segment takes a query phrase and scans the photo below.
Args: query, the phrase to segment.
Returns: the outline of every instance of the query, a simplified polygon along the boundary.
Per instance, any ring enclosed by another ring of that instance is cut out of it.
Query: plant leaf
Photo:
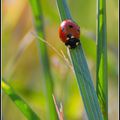
[[[108,120],[108,86],[107,69],[107,37],[106,33],[107,35],[106,28],[106,0],[98,0],[97,9],[98,7],[98,16],[97,27],[98,31],[97,32],[98,36],[97,41],[97,61],[96,78],[96,88],[97,94],[101,109],[103,114],[104,120]]]
[[[16,105],[19,109],[26,117],[28,120],[40,120],[40,119],[36,114],[24,100],[16,93],[15,92],[12,87],[8,84],[2,79],[1,85],[2,87],[2,89],[10,98]]]
[[[69,54],[72,62],[73,64],[74,69],[77,80],[77,81],[79,88],[83,101],[88,117],[89,120],[102,120],[102,113],[101,113],[97,97],[93,84],[90,74],[85,57],[82,49],[82,45],[81,44],[74,49],[68,49]],[[62,21],[66,19],[72,19],[70,15],[70,13],[65,0],[57,0],[58,7],[60,14],[61,19]]]
[[[54,103],[52,98],[53,90],[53,80],[51,75],[51,71],[50,68],[48,55],[47,50],[46,44],[38,39],[37,38],[38,51],[39,49],[40,62],[42,67],[41,71],[42,69],[42,72],[44,80],[45,87],[46,91],[46,95],[48,110],[48,114],[49,114],[48,116],[49,120],[56,120],[57,118],[57,112],[56,114]],[[34,23],[36,31],[38,36],[42,38],[45,38],[44,34],[43,21],[42,9],[41,7],[40,0],[29,0],[31,6],[34,19]]]

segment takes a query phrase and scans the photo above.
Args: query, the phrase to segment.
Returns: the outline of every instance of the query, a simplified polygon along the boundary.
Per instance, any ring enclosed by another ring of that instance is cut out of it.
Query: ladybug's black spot
[[[69,25],[69,28],[73,28],[73,26],[71,25]]]
[[[72,50],[73,48],[77,47],[76,43],[78,43],[78,46],[80,44],[80,40],[75,38],[70,38],[65,44],[67,47],[69,45]]]
[[[72,38],[70,37],[73,35],[69,34],[67,36],[68,38]]]
[[[62,28],[62,32],[64,32],[64,28]]]

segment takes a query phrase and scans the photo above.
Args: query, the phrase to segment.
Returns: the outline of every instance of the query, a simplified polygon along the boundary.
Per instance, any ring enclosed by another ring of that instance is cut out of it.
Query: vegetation
[[[5,120],[24,120],[26,116],[28,120],[35,119],[50,120],[63,119],[70,120],[77,119],[75,120],[96,119],[102,119],[100,110],[102,112],[104,120],[118,120],[118,45],[118,0],[113,1],[109,1],[105,4],[103,0],[99,0],[96,7],[96,0],[90,1],[86,1],[78,0],[74,1],[68,0],[51,0],[51,3],[47,0],[21,0],[19,1],[2,1],[2,76],[5,80],[1,80],[2,86],[2,118]],[[81,46],[79,46],[73,50],[66,49],[66,47],[60,40],[58,33],[59,26],[62,20],[67,19],[73,19],[80,27],[81,32],[80,36]],[[96,87],[97,96],[94,89],[94,88]],[[99,106],[97,99],[98,94]],[[59,110],[59,115],[57,109],[55,107]]]

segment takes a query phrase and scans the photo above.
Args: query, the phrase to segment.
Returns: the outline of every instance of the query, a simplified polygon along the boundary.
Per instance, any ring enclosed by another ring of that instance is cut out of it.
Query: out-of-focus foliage
[[[30,107],[23,99],[24,98],[22,98],[16,93],[15,92],[12,87],[8,84],[2,79],[2,83],[1,87],[2,85],[2,90],[7,94],[16,105],[23,114],[24,114],[27,119],[31,120],[35,119],[36,120],[40,120],[40,119],[37,115]]]
[[[12,78],[11,85],[21,96],[25,98],[29,105],[30,104],[37,114],[41,116],[41,119],[46,120],[46,105],[45,96],[43,91],[44,89],[42,81],[39,61],[38,54],[35,37],[31,33],[34,32],[33,25],[33,20],[32,16],[31,9],[27,0],[3,0],[2,3],[2,75],[7,79]],[[73,72],[67,67],[65,62],[49,47],[48,48],[49,54],[53,77],[54,77],[55,95],[58,101],[63,103],[64,115],[65,118],[71,120],[76,120],[83,119],[84,115],[84,109],[83,104],[81,99],[76,81]],[[109,95],[108,99],[109,101],[108,105],[109,107],[109,120],[118,120],[118,0],[110,1],[107,1],[107,24],[108,56],[108,65]],[[96,44],[95,40],[96,30],[96,0],[91,1],[85,0],[78,0],[74,1],[72,0],[68,0],[68,4],[70,8],[71,13],[76,22],[80,25],[81,31],[81,40],[85,54],[88,60],[89,66],[92,76],[95,81],[96,63]],[[68,59],[66,48],[59,38],[58,33],[58,29],[60,21],[58,12],[55,0],[41,0],[42,4],[42,9],[44,17],[45,26],[45,30],[46,40],[54,47],[60,52],[62,50]],[[3,92],[2,101],[3,119],[6,120],[24,120],[25,118],[7,96]],[[25,45],[26,44],[21,41],[25,41],[29,42],[29,38],[31,43],[27,45],[26,49],[20,55],[15,55],[18,54],[19,46],[22,50]],[[30,32],[30,38],[29,37],[25,40],[24,38],[28,33]]]
[[[97,22],[97,37],[96,39],[97,43],[96,47],[97,45],[97,50],[96,67],[96,91],[98,98],[101,109],[103,115],[103,119],[106,120],[108,120],[108,69],[107,65],[108,67],[107,60],[107,33],[106,28],[107,30],[106,23],[106,0],[97,0],[97,17],[98,15]]]

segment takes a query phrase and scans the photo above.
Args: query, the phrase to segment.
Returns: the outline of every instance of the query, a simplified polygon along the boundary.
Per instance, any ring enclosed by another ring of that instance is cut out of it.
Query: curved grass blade
[[[42,67],[41,71],[42,69],[42,72],[45,84],[46,94],[47,99],[48,113],[49,111],[48,116],[49,120],[56,120],[57,118],[57,112],[56,114],[54,103],[52,98],[53,90],[53,80],[51,75],[51,71],[50,68],[48,55],[47,50],[46,44],[38,39],[37,38],[37,43],[39,51],[40,61]],[[34,23],[36,31],[38,36],[42,38],[45,38],[44,34],[43,21],[42,8],[41,10],[40,0],[29,0],[31,6],[34,19]]]
[[[10,98],[16,105],[19,109],[26,117],[28,120],[40,120],[40,119],[36,114],[24,100],[16,93],[15,92],[9,84],[7,84],[2,78],[1,87],[2,85],[2,89]]]
[[[96,78],[96,88],[97,94],[101,109],[103,114],[104,120],[108,120],[108,86],[107,69],[107,37],[106,33],[107,35],[106,28],[106,0],[98,0],[97,9],[98,7],[98,14],[97,27],[98,31],[97,32],[98,36],[97,41],[97,61]]]
[[[97,97],[93,84],[90,74],[85,57],[83,52],[82,47],[80,44],[79,46],[74,49],[68,49],[69,54],[72,62],[73,64],[74,69],[77,80],[77,81],[81,95],[82,95],[83,102],[85,107],[86,113],[87,111],[88,119],[91,120],[100,120],[104,119],[102,117],[102,113],[101,113]],[[62,21],[66,19],[72,19],[70,15],[70,13],[65,0],[57,0],[58,7],[60,14],[61,19]]]

